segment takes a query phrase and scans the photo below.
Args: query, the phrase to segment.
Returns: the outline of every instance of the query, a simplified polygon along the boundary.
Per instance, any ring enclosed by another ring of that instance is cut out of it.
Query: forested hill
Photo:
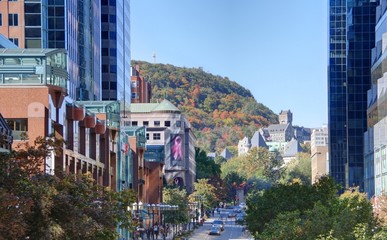
[[[265,105],[256,102],[250,91],[225,77],[218,76],[205,72],[200,68],[191,68],[179,67],[168,64],[152,64],[147,62],[132,60],[132,66],[140,65],[140,75],[152,84],[152,102],[160,101],[163,99],[167,99],[181,110],[187,117],[193,126],[198,140],[198,146],[207,151],[221,150],[227,146],[233,146],[246,135],[251,137],[253,132],[262,126],[266,126],[277,121],[277,115]]]

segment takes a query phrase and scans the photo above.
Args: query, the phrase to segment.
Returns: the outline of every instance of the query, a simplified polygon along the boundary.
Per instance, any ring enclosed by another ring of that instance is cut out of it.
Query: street
[[[201,226],[197,229],[195,229],[194,233],[188,238],[191,240],[219,240],[242,239],[252,239],[252,238],[247,231],[242,231],[243,227],[235,223],[235,218],[227,218],[228,213],[233,209],[221,209],[220,214],[215,213],[215,216],[210,218]],[[224,231],[221,232],[220,236],[212,235],[208,234],[212,224],[213,220],[217,219],[222,219],[225,223],[224,227]]]

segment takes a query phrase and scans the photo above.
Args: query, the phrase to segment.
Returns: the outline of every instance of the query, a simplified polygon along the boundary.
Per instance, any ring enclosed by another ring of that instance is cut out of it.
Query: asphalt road
[[[188,238],[191,240],[220,240],[243,239],[252,239],[248,232],[243,230],[242,226],[235,223],[235,218],[227,218],[228,212],[232,211],[232,209],[221,209],[221,213],[214,216],[208,219],[203,225],[196,229],[193,234]],[[225,224],[225,230],[221,232],[221,236],[212,235],[208,235],[211,225],[212,221],[216,219],[220,219],[221,217]]]

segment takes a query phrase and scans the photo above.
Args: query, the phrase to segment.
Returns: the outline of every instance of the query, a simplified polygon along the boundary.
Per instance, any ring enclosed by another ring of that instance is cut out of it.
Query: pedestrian
[[[170,228],[169,227],[169,224],[166,225],[166,229],[165,234],[167,238]]]
[[[158,239],[159,229],[159,228],[157,221],[153,227],[154,235],[157,237],[154,239]]]
[[[147,227],[146,232],[147,240],[152,240],[150,239],[151,233],[151,231],[149,227]]]

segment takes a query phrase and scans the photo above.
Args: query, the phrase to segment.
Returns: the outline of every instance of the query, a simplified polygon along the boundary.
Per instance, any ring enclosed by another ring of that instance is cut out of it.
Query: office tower
[[[130,91],[130,75],[131,70],[130,65],[131,58],[130,45],[130,4],[129,0],[101,0],[101,20],[102,56],[102,100],[118,100],[129,104],[131,96]]]
[[[364,161],[363,152],[364,142],[364,134],[367,124],[367,91],[371,85],[370,75],[371,57],[371,50],[374,45],[375,12],[377,3],[373,1],[361,0],[355,1],[329,0],[329,41],[328,74],[328,109],[330,168],[330,173],[336,181],[346,187],[359,186],[363,191]]]
[[[387,76],[386,74],[387,70],[386,66],[387,57],[386,53],[387,35],[387,29],[385,28],[387,21],[387,0],[381,0],[376,12],[375,43],[375,47],[372,49],[371,88],[368,92],[368,128],[365,134],[365,146],[364,150],[365,160],[365,191],[368,195],[368,197],[379,196],[386,193],[387,189],[387,158],[386,154],[387,136],[387,111],[386,104]]]
[[[100,0],[81,0],[77,1],[73,0],[66,1],[62,0],[51,0],[47,1],[31,0],[23,1],[0,1],[0,16],[2,20],[0,24],[0,33],[17,45],[21,48],[66,48],[67,54],[69,81],[68,92],[70,97],[75,100],[101,100],[101,95],[100,87],[101,85],[101,74],[100,37],[101,33],[100,26]]]

